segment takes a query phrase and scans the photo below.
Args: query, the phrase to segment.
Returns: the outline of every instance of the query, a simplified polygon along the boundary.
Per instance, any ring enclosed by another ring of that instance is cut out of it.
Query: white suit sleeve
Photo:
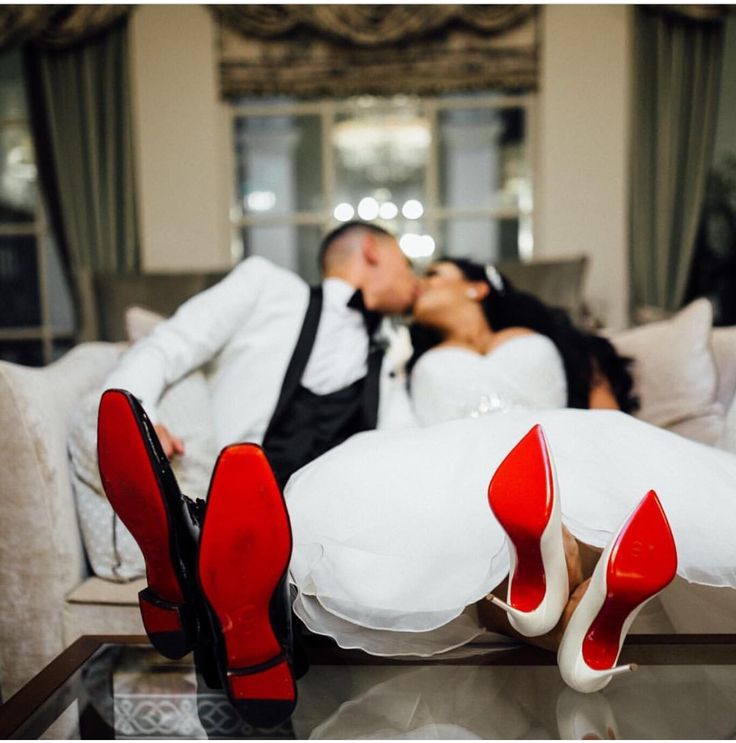
[[[260,257],[251,257],[241,263],[216,285],[185,302],[172,317],[158,325],[151,334],[133,345],[105,382],[105,388],[125,388],[141,400],[144,408],[153,422],[158,422],[157,404],[162,393],[167,387],[215,357],[233,335],[248,318],[269,275],[276,267]]]

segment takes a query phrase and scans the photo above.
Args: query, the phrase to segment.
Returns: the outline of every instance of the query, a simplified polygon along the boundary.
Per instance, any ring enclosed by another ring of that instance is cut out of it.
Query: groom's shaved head
[[[361,291],[365,305],[368,309],[383,313],[404,312],[409,308],[416,294],[417,282],[407,258],[403,253],[395,237],[383,228],[367,222],[353,221],[342,225],[328,234],[322,242],[320,253],[321,268],[325,277],[341,279]]]
[[[370,234],[379,237],[394,239],[392,234],[380,226],[370,223],[359,221],[350,221],[336,228],[327,234],[323,239],[320,246],[319,257],[320,267],[324,275],[336,269],[354,254],[361,246],[361,242],[364,236]]]

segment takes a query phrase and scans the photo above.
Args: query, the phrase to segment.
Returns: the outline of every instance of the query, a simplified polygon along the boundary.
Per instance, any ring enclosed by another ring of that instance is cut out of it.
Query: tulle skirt
[[[602,549],[648,489],[657,491],[673,530],[678,552],[678,574],[690,581],[715,586],[736,586],[736,455],[699,444],[617,412],[566,409],[550,411],[509,411],[421,428],[358,434],[294,474],[285,490],[295,542],[290,575],[299,592],[293,609],[312,631],[331,636],[343,647],[360,648],[376,655],[431,655],[464,645],[484,632],[475,615],[474,604],[502,582],[510,569],[504,534],[487,505],[487,483],[504,457],[535,423],[543,427],[556,467],[563,523],[580,542]]]

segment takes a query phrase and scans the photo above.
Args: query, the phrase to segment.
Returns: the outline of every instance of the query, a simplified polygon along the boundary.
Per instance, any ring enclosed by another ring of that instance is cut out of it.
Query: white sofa
[[[28,368],[0,361],[0,508],[0,602],[0,688],[4,700],[81,634],[142,633],[136,598],[142,580],[116,584],[90,575],[83,548],[68,467],[67,440],[72,412],[84,393],[100,385],[120,355],[124,344],[90,343],[78,345],[57,362],[44,368]],[[676,582],[640,617],[635,632],[736,632],[736,591],[708,589]],[[718,374],[715,402],[725,411],[731,409],[736,389],[736,328],[713,330],[712,347]]]

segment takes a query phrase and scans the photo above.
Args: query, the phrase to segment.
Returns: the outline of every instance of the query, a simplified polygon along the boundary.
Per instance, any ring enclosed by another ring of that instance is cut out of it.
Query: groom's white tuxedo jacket
[[[276,406],[284,377],[302,326],[309,299],[309,287],[300,277],[259,257],[250,257],[241,263],[216,285],[185,302],[173,316],[132,347],[105,383],[106,388],[115,387],[129,390],[140,399],[152,420],[158,421],[156,405],[165,388],[197,368],[204,367],[210,384],[215,428],[218,446],[244,441],[261,443]],[[335,366],[335,373],[345,375],[365,367],[366,335],[350,335],[363,318],[353,311],[327,313],[327,306],[323,311],[314,352],[323,349],[321,358],[311,359],[302,379],[309,387],[308,374],[315,385],[329,385],[330,364]],[[404,364],[410,352],[407,329],[396,329],[385,319],[379,332],[385,336],[388,346],[382,363],[379,398],[378,428],[412,425],[413,417],[405,387]],[[327,279],[343,286],[332,286],[334,296],[354,291],[343,282]],[[355,380],[347,378],[334,383],[334,388]],[[342,338],[354,338],[359,342],[339,342]]]

